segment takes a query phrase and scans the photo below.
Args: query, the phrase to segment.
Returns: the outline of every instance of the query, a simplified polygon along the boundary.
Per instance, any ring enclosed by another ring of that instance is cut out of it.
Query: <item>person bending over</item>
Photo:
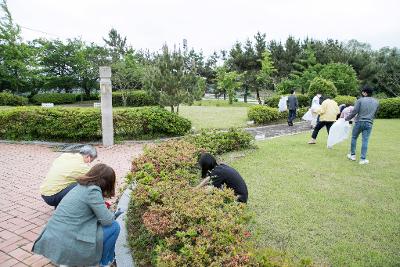
[[[47,204],[56,208],[64,196],[73,188],[77,185],[76,178],[88,172],[90,168],[88,164],[92,162],[97,156],[96,148],[90,145],[86,145],[79,149],[79,153],[64,153],[54,160],[50,169],[40,187],[40,192],[42,197]]]
[[[78,185],[73,188],[62,200],[33,246],[32,251],[37,254],[43,255],[49,259],[55,264],[73,266],[108,266],[114,261],[115,253],[115,245],[120,229],[119,224],[115,221],[113,212],[109,211],[104,203],[104,197],[111,197],[115,195],[115,173],[112,168],[104,164],[97,164],[84,175],[77,178]]]
[[[247,187],[245,182],[241,176],[236,170],[229,166],[224,164],[217,164],[216,160],[211,154],[207,153],[202,153],[199,159],[199,164],[201,168],[202,172],[202,178],[204,178],[197,188],[207,185],[210,181],[213,186],[217,188],[221,188],[224,184],[228,188],[232,189],[237,198],[239,202],[247,203],[248,196],[248,192]]]
[[[316,110],[317,114],[319,114],[319,120],[312,133],[311,140],[307,143],[310,144],[316,144],[316,139],[320,130],[325,126],[329,135],[330,126],[331,127],[336,120],[337,116],[340,112],[339,113],[339,108],[337,104],[334,100],[327,98],[322,103],[320,107]]]

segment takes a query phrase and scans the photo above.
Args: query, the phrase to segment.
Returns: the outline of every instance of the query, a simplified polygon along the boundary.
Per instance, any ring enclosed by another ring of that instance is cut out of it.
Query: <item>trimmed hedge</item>
[[[126,95],[126,106],[133,107],[148,106],[155,105],[157,104],[153,98],[147,92],[140,90],[137,90],[133,91],[123,92],[117,91],[119,92],[113,92],[112,96],[113,106],[115,107],[124,106],[123,100],[123,96]]]
[[[308,94],[310,98],[313,98],[317,93],[321,93],[324,97],[328,97],[332,98],[336,97],[337,94],[337,90],[333,82],[320,77],[316,77],[311,81],[310,86],[308,90]]]
[[[27,105],[28,103],[28,98],[15,95],[14,95],[10,93],[0,93],[0,106],[20,106]]]
[[[0,139],[23,140],[88,141],[101,140],[101,114],[99,109],[91,108],[51,108],[29,107],[19,108],[0,110]],[[163,136],[176,136],[183,135],[191,129],[191,122],[188,120],[166,110],[158,107],[147,107],[149,108],[127,109],[119,109],[113,111],[115,137],[118,139],[139,139]]]
[[[280,111],[276,108],[272,108],[267,106],[255,105],[257,106],[250,107],[248,110],[248,116],[249,120],[253,120],[256,124],[264,124],[277,121],[283,119],[287,119],[288,115],[288,111],[282,112],[278,112]],[[296,118],[300,118],[307,112],[308,108],[307,107],[303,107],[298,109],[297,110]]]
[[[354,106],[354,104],[357,99],[357,98],[353,96],[341,95],[337,95],[333,100],[337,102],[338,105],[345,104],[347,106]]]
[[[400,97],[396,97],[398,98],[391,98],[383,99],[379,100],[379,107],[377,117],[380,118],[389,118],[387,119],[394,118],[400,118]]]
[[[40,93],[42,94],[37,94],[33,96],[30,100],[33,104],[49,103],[60,104],[71,104],[76,102],[76,94],[62,93]]]
[[[100,100],[100,95],[97,93],[92,94],[88,95],[84,94],[75,94],[76,98],[75,97],[76,102],[78,102],[82,100],[85,101],[96,100]]]
[[[181,140],[171,141],[146,149],[142,156],[132,161],[132,171],[127,177],[127,183],[137,182],[137,186],[133,192],[127,215],[128,240],[134,254],[135,261],[138,266],[295,266],[294,262],[283,253],[272,249],[256,249],[250,238],[251,234],[247,228],[251,217],[245,205],[236,201],[232,189],[211,189],[203,188],[195,189],[193,185],[199,183],[199,171],[196,167],[197,159],[200,152],[200,147],[208,146],[199,142],[197,145]]]
[[[270,107],[277,108],[279,103],[279,101],[282,95],[274,95],[276,96],[269,97],[265,99],[265,105],[269,106]],[[306,107],[310,106],[310,100],[308,96],[307,95],[297,94],[296,93],[297,100],[298,98],[299,107]]]
[[[209,130],[202,130],[199,134],[187,136],[185,140],[192,144],[193,144],[200,148],[213,154],[221,154],[227,152],[244,149],[247,148],[252,147],[252,142],[253,138],[251,134],[244,130],[232,128],[227,131]]]

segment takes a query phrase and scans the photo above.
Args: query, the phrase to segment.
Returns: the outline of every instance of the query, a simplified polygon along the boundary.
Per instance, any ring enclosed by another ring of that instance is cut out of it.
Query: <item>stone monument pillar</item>
[[[104,66],[99,68],[100,78],[101,102],[102,127],[102,138],[104,146],[112,146],[114,143],[113,119],[112,108],[112,95],[111,72],[111,67]]]

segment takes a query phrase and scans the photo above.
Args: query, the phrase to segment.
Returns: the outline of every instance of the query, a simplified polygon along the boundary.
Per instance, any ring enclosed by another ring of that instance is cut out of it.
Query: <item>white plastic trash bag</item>
[[[310,108],[303,116],[302,119],[306,121],[313,121],[315,119],[315,115],[314,117]]]
[[[327,142],[327,146],[328,148],[332,148],[335,144],[339,143],[348,138],[350,131],[351,128],[349,122],[344,119],[345,118],[341,118],[335,122],[331,127],[329,133]]]
[[[287,103],[288,97],[286,96],[282,96],[279,101],[278,106],[280,112],[283,112],[287,110]]]

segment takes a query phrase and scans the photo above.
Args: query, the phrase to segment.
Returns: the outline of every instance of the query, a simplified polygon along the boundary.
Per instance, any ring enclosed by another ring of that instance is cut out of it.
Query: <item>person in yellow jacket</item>
[[[323,101],[321,105],[316,111],[316,113],[320,115],[319,120],[312,133],[311,140],[307,143],[310,144],[316,144],[316,139],[319,132],[322,128],[326,126],[328,134],[330,129],[330,128],[336,120],[337,119],[337,115],[340,113],[338,105],[334,100],[327,98],[327,99]]]
[[[90,169],[89,163],[91,163],[97,156],[96,148],[90,145],[86,145],[80,148],[79,153],[64,153],[54,160],[50,169],[40,187],[40,192],[42,197],[47,204],[56,208],[64,196],[73,188],[77,185],[77,178],[87,173]]]

